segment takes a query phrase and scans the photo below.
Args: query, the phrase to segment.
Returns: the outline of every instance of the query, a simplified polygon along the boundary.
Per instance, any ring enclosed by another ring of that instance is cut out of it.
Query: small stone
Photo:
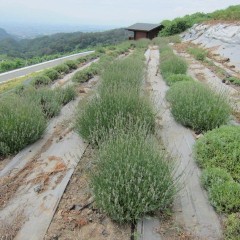
[[[35,188],[34,186],[34,191],[37,193],[41,192],[43,188],[42,184],[37,185]]]
[[[108,236],[109,235],[107,231],[106,230],[105,228],[102,232],[103,237],[104,236]]]
[[[198,139],[202,137],[203,135],[204,134],[200,134],[196,136],[196,139]]]
[[[87,212],[87,215],[89,215],[93,213],[93,212],[90,208]]]

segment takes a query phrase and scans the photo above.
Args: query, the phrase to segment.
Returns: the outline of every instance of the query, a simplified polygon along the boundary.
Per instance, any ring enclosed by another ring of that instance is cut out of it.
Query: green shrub
[[[97,142],[102,139],[103,135],[107,132],[108,133],[114,129],[116,122],[119,118],[122,119],[122,126],[118,127],[126,128],[127,123],[131,118],[135,122],[145,123],[149,130],[153,131],[155,124],[155,114],[151,104],[149,100],[145,98],[139,96],[138,91],[132,90],[121,89],[118,91],[105,91],[105,94],[100,95],[100,97],[96,97],[91,100],[86,106],[80,108],[80,111],[77,119],[76,128],[80,135],[89,141]]]
[[[193,55],[196,60],[204,61],[205,60],[207,56],[207,52],[203,49],[198,48],[194,47],[196,48],[188,48],[187,51],[191,54]]]
[[[60,74],[54,69],[48,69],[44,71],[44,75],[48,76],[52,81],[57,80],[60,76]]]
[[[186,81],[194,81],[193,78],[187,75],[183,74],[170,74],[168,75],[167,75],[165,79],[167,84],[170,86],[177,82]]]
[[[57,91],[61,92],[59,93],[60,95],[61,103],[64,105],[71,101],[75,99],[77,95],[77,93],[74,87],[75,86],[68,86],[65,88],[57,89]]]
[[[180,82],[174,84],[167,93],[167,99],[171,104],[171,111],[176,121],[180,122],[185,126],[189,127],[193,129],[197,132],[207,131],[220,126],[224,124],[228,121],[231,110],[229,106],[226,102],[222,95],[217,94],[202,84],[195,82]]]
[[[232,177],[231,176],[225,169],[217,168],[205,168],[207,169],[203,170],[201,177],[201,180],[202,184],[207,190],[212,187],[212,185],[216,184],[220,184],[229,181],[233,181]]]
[[[24,147],[40,138],[44,131],[46,127],[46,122],[40,106],[21,97],[12,96],[10,97],[1,99],[0,104],[0,155],[6,155],[10,154],[15,153],[24,148]]]
[[[232,215],[231,213],[225,221],[225,229],[224,233],[225,237],[226,240],[240,240],[240,213],[233,213]]]
[[[55,67],[54,68],[58,73],[62,74],[66,74],[70,72],[70,71],[69,67],[65,64],[61,64],[59,65],[58,65]]]
[[[77,61],[75,60],[69,60],[64,63],[69,67],[70,71],[71,70],[77,69],[78,68]]]
[[[38,75],[32,78],[32,82],[35,87],[43,86],[45,85],[49,85],[52,81],[47,75],[41,74],[39,75]]]
[[[131,126],[127,133],[121,130],[115,135],[109,136],[107,140],[100,146],[99,153],[99,159],[97,167],[97,171],[93,174],[92,179],[93,190],[98,207],[105,211],[113,220],[120,222],[132,222],[137,220],[142,216],[157,210],[163,211],[169,208],[172,203],[176,190],[172,175],[172,167],[169,160],[163,153],[159,151],[157,144],[152,137],[146,137],[147,130],[138,126]]]
[[[186,61],[179,57],[172,55],[163,61],[161,61],[160,68],[162,74],[164,78],[169,74],[186,74],[187,70],[187,65]]]
[[[205,167],[203,168],[210,167],[219,167],[224,169],[231,174],[234,180],[240,182],[240,150],[239,146],[240,140],[240,126],[224,126],[217,129],[215,129],[207,133],[201,138],[197,141],[194,147],[195,157],[200,166]]]
[[[225,212],[227,213],[236,212],[240,210],[240,184],[232,181],[228,181],[228,182],[213,184],[211,188],[210,187],[208,191],[209,193],[209,197],[211,204],[215,207],[218,212]]]

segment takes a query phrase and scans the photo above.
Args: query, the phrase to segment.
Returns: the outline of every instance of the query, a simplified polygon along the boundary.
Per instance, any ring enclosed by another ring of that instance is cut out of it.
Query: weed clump
[[[156,210],[165,210],[169,208],[172,203],[176,190],[172,175],[172,167],[166,157],[159,149],[154,139],[150,136],[146,137],[147,133],[144,126],[142,128],[138,126],[133,126],[126,132],[121,129],[115,134],[111,136],[100,146],[99,153],[99,159],[96,171],[92,177],[92,183],[97,205],[102,209],[114,220],[120,222],[132,222],[137,220],[146,213],[150,213]]]
[[[184,74],[170,74],[166,76],[165,80],[168,85],[171,86],[175,83],[177,82],[188,81],[194,81],[193,78]]]
[[[0,103],[0,155],[6,156],[6,155],[15,153],[17,152],[29,144],[35,141],[40,138],[44,131],[46,127],[46,121],[43,113],[40,106],[35,104],[35,102],[30,102],[26,99],[21,97],[16,96],[12,96],[8,98],[3,98]]]
[[[228,121],[231,110],[229,105],[226,102],[222,95],[218,95],[208,88],[202,84],[195,82],[180,82],[174,84],[167,93],[167,99],[171,104],[171,111],[174,117],[177,121],[181,123],[185,126],[191,128],[197,132],[201,132],[210,130],[218,127],[224,124]]]
[[[192,48],[188,48],[187,50],[189,53],[193,55],[196,60],[203,61],[206,59],[207,55],[207,51],[203,50],[205,49],[201,49],[199,48],[196,47]]]

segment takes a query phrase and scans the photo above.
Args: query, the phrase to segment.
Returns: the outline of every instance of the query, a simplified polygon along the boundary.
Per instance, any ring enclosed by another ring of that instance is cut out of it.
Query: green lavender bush
[[[127,128],[127,123],[131,117],[137,122],[145,123],[149,131],[154,131],[155,123],[155,113],[150,102],[147,98],[141,97],[139,96],[138,91],[130,89],[129,90],[123,89],[118,90],[120,91],[105,92],[105,94],[94,98],[83,107],[79,111],[76,123],[76,128],[79,134],[87,140],[96,142],[100,141],[105,133],[112,131],[115,127],[116,122],[119,118],[123,119],[122,124],[123,122],[122,128]]]
[[[78,68],[78,62],[75,60],[69,60],[64,63],[65,64],[69,67],[70,70],[74,70]]]
[[[74,87],[74,86],[70,85],[72,86],[68,86],[64,88],[60,88],[55,90],[55,91],[59,91],[60,102],[64,105],[75,99],[77,95],[77,93]]]
[[[161,61],[160,68],[161,72],[164,78],[168,75],[171,74],[186,74],[187,70],[187,65],[186,61],[183,58],[173,55],[172,54],[169,58],[167,55],[167,58],[163,60],[163,57]]]
[[[55,69],[51,68],[52,69],[48,69],[43,72],[44,74],[45,75],[49,77],[52,81],[57,80],[60,76],[60,75]]]
[[[47,118],[51,118],[58,115],[60,112],[62,104],[61,93],[61,92],[56,90],[52,90],[48,88],[42,88],[37,90],[29,89],[25,92],[25,98],[30,102],[34,102],[35,104],[36,105],[41,106],[42,111]]]
[[[171,104],[171,111],[176,121],[180,122],[182,124],[187,127],[191,128],[197,132],[201,132],[210,130],[218,127],[224,124],[228,121],[230,115],[231,109],[229,105],[223,96],[214,92],[210,89],[200,83],[194,82],[180,82],[174,84],[167,93],[167,99]]]
[[[32,82],[35,87],[46,86],[44,85],[49,85],[52,81],[47,75],[43,74],[40,74],[38,75],[34,77],[33,76]]]
[[[59,64],[61,65],[57,65],[57,66],[53,68],[60,74],[66,74],[70,72],[70,67],[69,69],[68,65],[64,64]]]
[[[111,136],[108,136],[106,141],[100,145],[99,152],[99,159],[97,163],[96,171],[92,176],[92,183],[96,204],[114,220],[118,222],[134,222],[147,213],[151,213],[157,210],[164,211],[168,209],[171,205],[177,189],[172,176],[173,166],[169,160],[163,152],[159,150],[158,145],[152,136],[147,136],[147,131],[143,124],[141,128],[139,125],[131,125],[127,132],[121,129]]]
[[[0,155],[4,155],[3,156],[15,153],[24,148],[24,147],[40,138],[44,131],[46,127],[46,121],[43,113],[40,106],[35,104],[35,102],[30,102],[26,99],[22,97],[16,96],[10,96],[0,100]]]

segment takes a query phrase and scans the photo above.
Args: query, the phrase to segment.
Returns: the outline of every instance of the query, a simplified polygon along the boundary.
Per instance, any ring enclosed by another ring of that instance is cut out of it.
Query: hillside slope
[[[80,50],[86,48],[90,48],[99,45],[105,45],[114,44],[122,41],[128,39],[128,33],[123,29],[115,29],[110,31],[87,33],[78,32],[72,33],[61,33],[48,36],[39,37],[34,39],[24,39],[20,41],[16,41],[12,39],[5,39],[0,42],[0,54],[5,54],[10,57],[15,57],[22,58],[26,59],[34,57],[40,57],[46,55],[59,54],[71,52],[76,50]]]
[[[13,37],[4,30],[5,29],[0,28],[0,40],[7,39],[7,38],[11,38]]]
[[[207,48],[212,51],[213,54],[218,55],[225,58],[229,58],[229,64],[233,65],[240,70],[240,54],[239,56],[240,48],[240,22],[230,23],[223,23],[225,22],[219,23],[208,23],[196,24],[186,32],[181,35],[184,42],[189,41],[196,44],[200,44],[202,47]]]

